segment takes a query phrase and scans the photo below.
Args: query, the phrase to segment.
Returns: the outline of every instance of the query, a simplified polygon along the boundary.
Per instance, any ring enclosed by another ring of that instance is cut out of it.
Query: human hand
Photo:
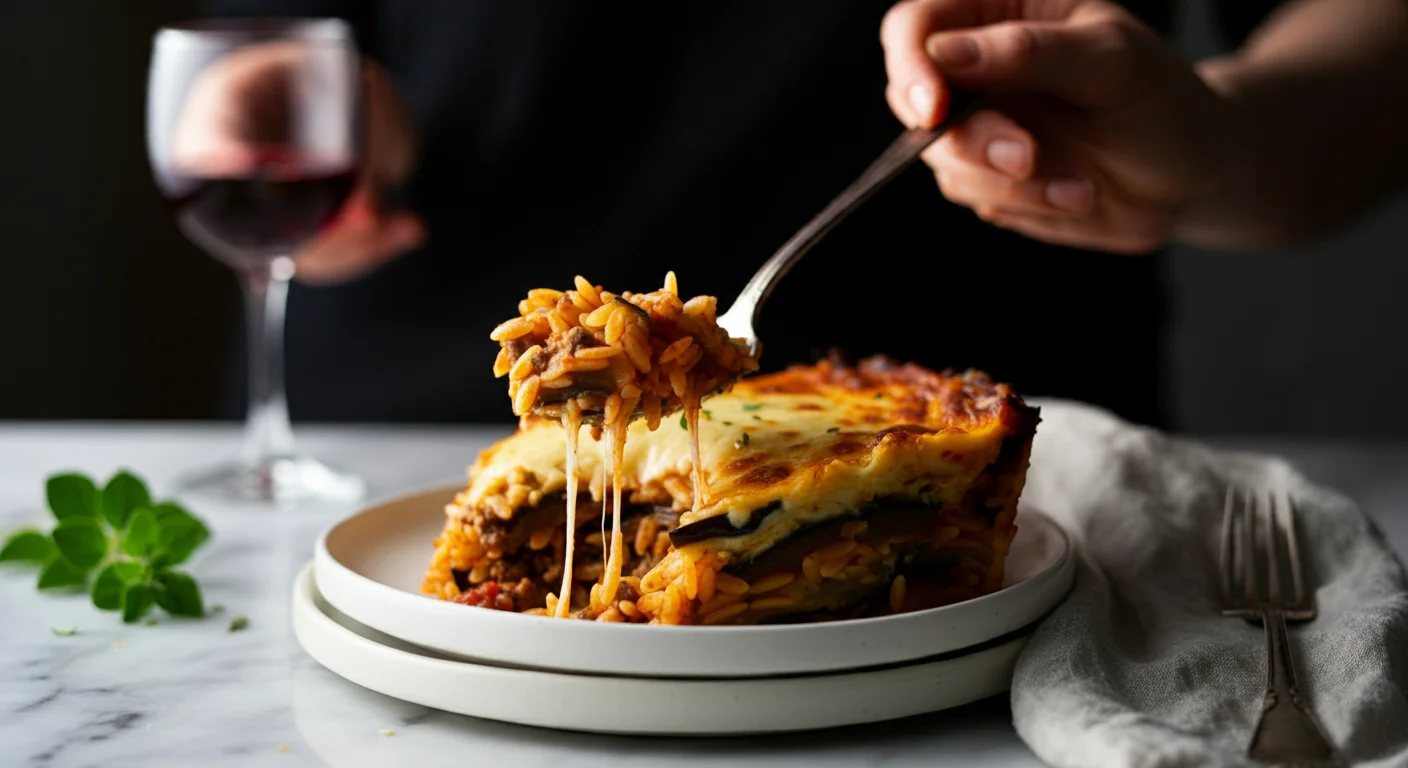
[[[905,0],[892,7],[880,29],[888,76],[887,99],[894,113],[909,127],[931,127],[944,113],[947,83],[988,94],[989,104],[933,144],[924,155],[947,199],[968,207],[987,222],[1051,243],[1122,253],[1147,253],[1169,240],[1181,210],[1214,184],[1231,151],[1235,123],[1232,105],[1207,85],[1176,51],[1122,8],[1101,0]]]
[[[192,85],[185,104],[173,128],[171,147],[172,165],[188,173],[209,176],[236,176],[250,173],[250,169],[268,161],[267,146],[285,139],[291,88],[308,87],[301,81],[309,76],[306,48],[294,43],[277,42],[240,49],[206,69]],[[365,113],[365,145],[356,185],[338,214],[294,258],[296,279],[310,283],[332,283],[350,280],[419,245],[425,238],[423,223],[410,211],[386,211],[380,203],[380,191],[403,182],[414,163],[414,134],[388,75],[370,61],[363,65],[361,84]],[[335,164],[336,158],[319,158]]]

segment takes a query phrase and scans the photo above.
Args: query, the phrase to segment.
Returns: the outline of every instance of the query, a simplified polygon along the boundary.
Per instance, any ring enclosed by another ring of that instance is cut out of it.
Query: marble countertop
[[[37,595],[32,571],[0,566],[0,764],[11,766],[383,766],[558,765],[654,765],[667,760],[695,765],[729,764],[1040,765],[1013,732],[1005,696],[942,713],[887,724],[792,736],[720,739],[629,739],[538,730],[445,714],[369,692],[324,669],[302,652],[291,630],[289,610],[290,585],[323,528],[353,511],[347,504],[290,508],[190,503],[216,534],[190,564],[210,603],[224,606],[223,614],[204,620],[171,620],[160,614],[156,626],[124,626],[114,614],[97,612],[84,597]],[[25,523],[47,524],[42,505],[44,476],[70,468],[105,478],[118,467],[132,467],[163,496],[179,471],[225,458],[238,444],[234,428],[201,425],[11,424],[0,428],[0,533]],[[366,428],[302,428],[301,444],[318,457],[364,473],[376,497],[442,482],[458,482],[476,452],[504,430]],[[1225,444],[1286,455],[1316,480],[1351,494],[1376,519],[1401,557],[1408,550],[1408,445],[1235,440]],[[248,616],[247,630],[230,633],[229,619]],[[50,630],[75,626],[76,634],[60,638]]]

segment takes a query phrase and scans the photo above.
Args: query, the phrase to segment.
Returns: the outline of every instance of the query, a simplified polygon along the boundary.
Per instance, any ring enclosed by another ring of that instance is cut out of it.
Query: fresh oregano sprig
[[[82,587],[90,594],[93,604],[101,610],[121,612],[124,623],[136,623],[155,605],[174,616],[203,617],[205,610],[198,584],[190,575],[173,568],[187,561],[211,536],[205,524],[173,501],[153,502],[145,482],[126,469],[114,474],[100,490],[89,476],[72,472],[50,475],[45,484],[47,505],[58,522],[48,535],[30,528],[12,534],[0,549],[0,561],[26,562],[41,565],[37,587],[41,590]]]

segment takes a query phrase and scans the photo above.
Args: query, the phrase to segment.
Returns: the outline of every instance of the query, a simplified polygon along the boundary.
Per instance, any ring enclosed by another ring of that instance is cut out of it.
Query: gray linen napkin
[[[1080,554],[1075,585],[1069,598],[1041,624],[1017,665],[1011,693],[1015,728],[1039,758],[1056,766],[1249,766],[1245,751],[1266,684],[1265,641],[1260,626],[1218,615],[1217,568],[1223,493],[1229,481],[1287,488],[1296,506],[1302,546],[1317,589],[1318,619],[1290,629],[1299,682],[1333,744],[1355,765],[1408,766],[1408,596],[1403,568],[1367,517],[1347,498],[1309,482],[1281,459],[1221,452],[1120,421],[1102,410],[1063,401],[1033,400],[1043,411],[1023,501],[1053,517],[1073,536]]]

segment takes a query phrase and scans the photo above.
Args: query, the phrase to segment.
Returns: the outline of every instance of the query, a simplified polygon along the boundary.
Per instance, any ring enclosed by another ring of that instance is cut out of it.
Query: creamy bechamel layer
[[[703,506],[694,511],[689,431],[675,419],[650,432],[640,420],[632,424],[627,435],[622,471],[625,502],[669,506],[681,513],[680,528],[726,514],[733,530],[726,545],[735,560],[756,553],[805,526],[859,510],[872,501],[902,499],[938,506],[960,502],[987,468],[1006,458],[1025,461],[1037,415],[1006,387],[981,374],[947,375],[881,361],[868,361],[857,369],[824,364],[741,380],[730,392],[707,399],[699,423],[699,445],[706,490]],[[483,452],[469,470],[469,486],[446,511],[453,518],[496,517],[509,521],[517,511],[566,490],[565,436],[560,422],[529,418],[509,437]],[[582,429],[577,469],[580,485],[598,502],[603,496],[603,445]],[[1010,503],[1022,488],[990,489],[984,502],[994,506]],[[754,512],[772,507],[772,513],[755,517]]]

